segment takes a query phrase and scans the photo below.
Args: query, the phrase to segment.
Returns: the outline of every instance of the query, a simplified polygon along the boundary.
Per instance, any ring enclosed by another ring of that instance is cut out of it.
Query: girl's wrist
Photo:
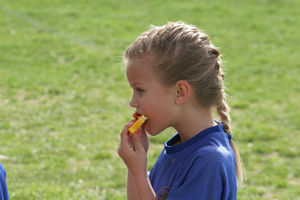
[[[139,169],[128,169],[128,174],[134,177],[135,178],[133,179],[138,178],[148,177],[147,169],[141,169],[143,170]]]
[[[149,180],[150,182],[147,172],[143,173],[132,174],[132,177],[136,185],[137,183],[138,185],[144,183],[148,182]]]

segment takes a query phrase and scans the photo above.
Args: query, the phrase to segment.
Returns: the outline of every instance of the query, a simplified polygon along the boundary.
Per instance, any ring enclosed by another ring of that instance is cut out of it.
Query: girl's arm
[[[149,141],[147,134],[142,130],[137,134],[129,135],[128,128],[133,123],[129,123],[129,124],[125,126],[121,133],[121,141],[120,146],[118,150],[118,153],[128,167],[127,194],[128,199],[132,200],[136,199],[151,200],[156,200],[156,195],[152,187],[149,179],[147,173],[147,152]]]
[[[134,177],[136,188],[136,190],[138,194],[139,199],[146,200],[157,200],[156,195],[153,189],[149,179],[147,173],[146,174],[137,176]]]
[[[135,183],[132,175],[130,171],[128,169],[127,180],[127,200],[138,200],[138,195],[136,189]]]

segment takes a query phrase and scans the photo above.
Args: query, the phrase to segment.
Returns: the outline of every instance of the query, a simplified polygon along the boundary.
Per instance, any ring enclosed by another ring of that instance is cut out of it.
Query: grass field
[[[179,20],[196,25],[209,34],[214,44],[220,48],[225,62],[224,68],[226,75],[228,99],[231,109],[234,137],[243,159],[247,173],[247,179],[244,185],[238,192],[238,199],[300,199],[300,66],[299,55],[300,49],[299,36],[300,18],[299,14],[300,0],[267,0],[223,1],[219,0],[187,1],[172,0],[130,1],[103,0],[99,1],[20,0],[16,1],[0,0],[0,92],[1,96],[0,117],[0,161],[6,169],[10,196],[12,200],[58,199],[63,200],[106,199],[125,199],[126,168],[116,152],[119,142],[119,133],[123,126],[131,117],[133,109],[128,106],[131,91],[125,78],[122,54],[131,41],[152,24],[158,25]],[[163,142],[172,135],[173,130],[168,130],[151,140],[149,156],[149,169],[152,167],[163,146]]]

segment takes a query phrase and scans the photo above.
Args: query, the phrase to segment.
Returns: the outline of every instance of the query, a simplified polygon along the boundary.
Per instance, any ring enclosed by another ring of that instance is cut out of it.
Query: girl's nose
[[[135,97],[132,97],[129,103],[130,106],[136,108],[137,106],[137,104],[134,98]]]

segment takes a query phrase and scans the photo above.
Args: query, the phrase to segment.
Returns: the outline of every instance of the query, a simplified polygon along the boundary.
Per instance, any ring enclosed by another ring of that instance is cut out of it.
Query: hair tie
[[[233,134],[229,134],[228,137],[229,140],[231,140],[233,136],[231,135]]]

